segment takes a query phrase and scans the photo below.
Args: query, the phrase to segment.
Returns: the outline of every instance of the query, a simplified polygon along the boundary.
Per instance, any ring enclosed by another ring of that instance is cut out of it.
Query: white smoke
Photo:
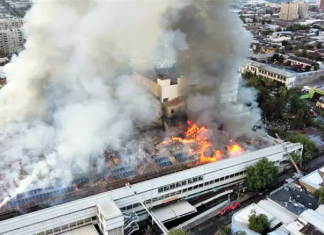
[[[0,150],[2,162],[0,166],[0,199],[9,194],[15,195],[35,185],[40,186],[49,184],[59,177],[68,180],[72,177],[70,167],[72,163],[84,170],[88,167],[90,157],[101,157],[106,148],[118,150],[129,137],[140,127],[155,121],[159,114],[160,108],[147,91],[130,75],[119,75],[120,66],[132,58],[148,57],[153,54],[161,32],[159,27],[161,15],[167,8],[170,1],[166,0],[145,1],[83,0],[34,0],[34,5],[26,15],[24,29],[27,39],[24,50],[5,67],[8,83],[0,92]]]

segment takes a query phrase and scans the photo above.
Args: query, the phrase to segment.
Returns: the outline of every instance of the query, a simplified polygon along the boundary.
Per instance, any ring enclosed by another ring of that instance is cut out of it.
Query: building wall
[[[305,18],[309,18],[309,14],[308,11],[309,5],[307,3],[303,2],[299,2],[298,9],[298,11],[299,17],[304,19]]]
[[[24,41],[22,33],[23,32],[19,29],[9,29],[5,30],[0,30],[0,50],[6,55],[10,55],[14,53],[18,52],[22,50]]]
[[[254,73],[258,76],[262,78],[268,78],[272,80],[276,81],[283,84],[289,88],[294,86],[295,84],[296,76],[286,77],[282,75],[267,71],[263,68],[258,66],[255,66],[251,64],[246,64],[241,66],[240,71],[242,73],[249,72],[247,71]]]
[[[184,102],[181,102],[180,104],[170,107],[169,107],[165,105],[164,106],[164,113],[167,118],[171,118],[172,117],[176,114],[184,111],[185,107]]]
[[[161,96],[161,90],[162,90],[160,85],[159,85],[153,81],[145,77],[140,74],[135,72],[135,74],[134,78],[136,79],[145,85],[151,92],[155,96],[160,98]]]
[[[297,3],[290,2],[288,3],[282,3],[281,8],[281,10],[279,14],[280,19],[285,20],[291,20],[299,18],[299,14],[298,13],[299,9],[299,5],[298,1]]]

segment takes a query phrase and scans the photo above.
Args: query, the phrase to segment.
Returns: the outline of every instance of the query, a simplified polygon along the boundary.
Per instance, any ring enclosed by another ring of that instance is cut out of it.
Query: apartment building
[[[23,25],[23,19],[19,18],[6,18],[4,19],[0,19],[0,30],[6,30],[14,28],[21,28]]]
[[[279,14],[280,19],[285,20],[292,20],[300,18],[307,18],[309,17],[308,10],[309,5],[307,3],[303,2],[288,2],[286,3],[282,3],[281,8],[281,10]]]
[[[0,31],[0,50],[6,55],[12,55],[12,54],[20,51],[23,47],[24,41],[23,37],[22,30],[18,28],[11,28],[13,29],[1,30]]]

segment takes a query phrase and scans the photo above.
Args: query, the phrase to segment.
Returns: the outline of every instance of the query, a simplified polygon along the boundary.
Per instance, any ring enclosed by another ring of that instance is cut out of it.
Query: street
[[[191,234],[196,235],[213,235],[220,228],[225,225],[227,225],[231,223],[231,218],[235,211],[233,211],[224,216],[222,216],[219,214],[196,227],[190,230]],[[286,179],[291,177],[294,175],[295,171],[294,169],[290,169],[290,170],[281,175],[274,181],[269,185],[268,190],[270,192],[274,190],[282,185]],[[313,171],[324,165],[324,156],[322,156],[315,159],[308,163],[307,164],[311,172],[312,171]],[[252,203],[256,203],[260,201],[261,200],[266,198],[266,195],[261,195],[257,194],[256,196],[252,197],[245,201],[241,203],[242,207],[248,206]],[[235,201],[235,197],[234,200],[231,199],[232,202]]]

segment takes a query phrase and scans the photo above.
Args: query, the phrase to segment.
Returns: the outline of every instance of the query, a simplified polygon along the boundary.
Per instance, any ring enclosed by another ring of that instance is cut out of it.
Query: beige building
[[[15,28],[21,28],[23,25],[23,19],[19,18],[6,18],[4,19],[0,19],[0,30],[5,30]]]
[[[24,42],[23,35],[21,29],[17,28],[12,29],[0,30],[0,50],[6,55],[11,55],[14,53],[19,52],[22,50]]]
[[[247,61],[247,62],[241,65],[240,70],[241,73],[251,72],[260,77],[261,78],[266,78],[279,82],[279,83],[283,84],[289,88],[294,86],[296,78],[296,75],[290,72],[280,69],[264,64],[250,60]]]
[[[309,5],[307,3],[303,2],[289,2],[287,3],[282,3],[281,5],[281,9],[279,15],[280,19],[285,20],[292,20],[300,18],[307,18],[309,17],[308,10]]]
[[[153,94],[159,99],[161,103],[166,103],[180,96],[185,95],[186,81],[185,77],[182,76],[178,77],[168,75],[159,73],[158,71],[151,71],[148,70],[144,71],[139,71],[135,72],[135,77],[142,83],[147,87],[148,87],[152,94]]]

